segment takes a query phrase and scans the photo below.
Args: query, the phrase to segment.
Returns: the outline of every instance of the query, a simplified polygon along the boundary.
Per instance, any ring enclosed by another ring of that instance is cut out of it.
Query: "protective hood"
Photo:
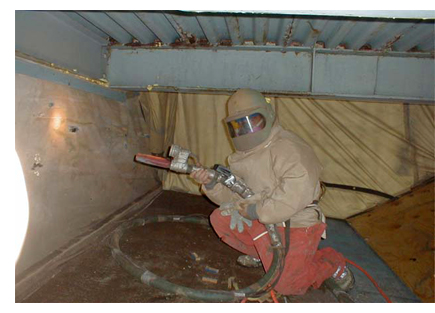
[[[244,151],[252,149],[264,142],[269,136],[275,120],[275,114],[271,105],[267,103],[263,95],[257,91],[249,89],[240,89],[231,96],[228,102],[228,117],[224,120],[226,125],[234,147],[238,151]]]

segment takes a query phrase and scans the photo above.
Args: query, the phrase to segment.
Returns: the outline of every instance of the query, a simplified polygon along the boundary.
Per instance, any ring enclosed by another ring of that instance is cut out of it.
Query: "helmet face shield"
[[[235,118],[231,119],[232,120],[227,119],[225,120],[230,134],[231,138],[239,137],[244,135],[251,134],[255,133],[264,129],[266,125],[266,119],[260,112],[256,112],[249,115]]]
[[[275,113],[272,106],[266,100],[260,92],[249,89],[239,89],[230,97],[227,104],[228,112],[228,117],[223,120],[229,135],[231,141],[236,151],[248,151],[266,142],[271,132],[275,122]]]

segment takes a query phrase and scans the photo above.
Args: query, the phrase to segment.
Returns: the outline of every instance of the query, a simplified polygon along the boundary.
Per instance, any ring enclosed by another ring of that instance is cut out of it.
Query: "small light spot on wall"
[[[56,116],[54,117],[53,118],[53,127],[56,131],[57,130],[60,128],[62,121],[62,117],[60,116]]]

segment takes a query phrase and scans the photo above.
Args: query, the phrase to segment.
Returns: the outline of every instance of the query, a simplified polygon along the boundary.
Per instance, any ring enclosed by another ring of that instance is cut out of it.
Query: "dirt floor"
[[[236,260],[240,253],[221,242],[212,229],[201,225],[165,222],[144,225],[127,231],[121,239],[121,249],[138,264],[143,266],[155,274],[173,283],[197,289],[211,289],[228,290],[228,278],[233,277],[240,288],[245,287],[256,281],[264,275],[263,268],[249,269],[237,265]],[[197,302],[183,297],[173,295],[148,286],[132,276],[117,264],[111,255],[109,248],[102,241],[67,263],[64,269],[24,301],[30,303],[71,303],[76,302],[99,303],[155,302],[164,303],[186,303]],[[164,191],[144,212],[141,216],[154,215],[184,215],[197,214],[208,215],[217,207],[203,197],[170,191]],[[280,302],[337,302],[334,296],[327,290],[322,288],[318,290],[311,290],[305,295],[280,298]],[[206,266],[218,269],[218,274],[209,273],[204,270]],[[203,276],[218,280],[216,284],[202,281]],[[196,253],[201,259],[195,262],[191,257],[191,253]]]

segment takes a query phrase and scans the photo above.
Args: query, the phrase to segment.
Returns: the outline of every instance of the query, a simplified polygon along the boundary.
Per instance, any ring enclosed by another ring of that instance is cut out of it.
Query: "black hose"
[[[209,302],[234,302],[248,297],[257,296],[264,293],[275,285],[279,279],[284,263],[284,247],[273,248],[273,258],[272,263],[268,271],[260,280],[253,284],[242,289],[233,291],[213,290],[199,290],[174,284],[154,274],[145,268],[141,267],[136,264],[126,255],[121,251],[119,242],[126,230],[131,228],[144,226],[146,224],[158,222],[185,222],[199,224],[209,226],[208,218],[197,216],[187,216],[166,215],[162,216],[150,216],[129,221],[119,226],[110,237],[109,246],[116,261],[127,271],[134,276],[140,279],[143,283],[161,290],[178,295],[187,297],[194,300]]]
[[[339,184],[324,182],[322,182],[326,187],[333,188],[355,191],[365,193],[382,197],[389,199],[398,199],[397,197],[384,193],[383,192],[367,188],[362,187],[354,186]]]
[[[255,297],[260,297],[262,293],[263,294],[269,292],[274,289],[274,288],[279,281],[284,270],[285,264],[286,266],[287,255],[289,251],[290,245],[290,219],[285,222],[284,238],[285,236],[284,247],[284,255],[281,259],[280,267],[276,278],[273,283],[271,283],[269,287],[260,294],[260,293]]]
[[[290,219],[285,222],[285,256],[286,258],[289,251],[290,245],[290,226],[291,222]]]

